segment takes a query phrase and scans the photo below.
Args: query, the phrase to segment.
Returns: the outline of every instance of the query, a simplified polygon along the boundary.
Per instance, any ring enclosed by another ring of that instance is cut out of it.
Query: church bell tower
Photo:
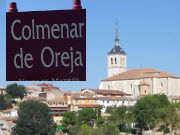
[[[121,48],[119,44],[118,29],[118,25],[116,20],[116,32],[115,45],[108,54],[108,77],[114,76],[115,75],[119,73],[121,73],[127,70],[127,59],[126,54],[122,48]]]

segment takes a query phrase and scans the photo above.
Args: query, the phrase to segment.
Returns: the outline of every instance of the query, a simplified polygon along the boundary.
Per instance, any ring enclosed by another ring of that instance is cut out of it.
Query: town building
[[[136,103],[137,99],[138,98],[134,98],[130,97],[129,98],[125,97],[116,97],[112,96],[110,97],[99,97],[98,99],[100,103],[99,105],[101,106],[101,112],[104,113],[106,112],[107,107],[112,107],[127,106],[132,106]]]
[[[75,93],[67,93],[65,94],[65,98],[67,103],[71,103],[69,104],[70,106],[70,111],[78,111],[82,109],[83,108],[98,108],[99,106],[99,101],[96,95],[95,94],[87,93],[81,93],[77,92]]]
[[[2,94],[6,94],[6,88],[2,87],[0,87],[0,96]]]
[[[16,106],[15,108],[4,110],[1,112],[0,113],[0,135],[9,135],[11,132],[13,127],[14,127],[18,117],[17,110]]]
[[[131,95],[121,91],[117,90],[106,90],[98,89],[100,90],[94,89],[83,89],[82,88],[81,93],[85,93],[94,94],[97,98],[99,105],[101,108],[102,113],[106,112],[107,107],[114,106],[118,107],[121,106],[131,106],[135,104],[136,102],[136,98],[131,97]]]
[[[19,108],[15,107],[10,109],[4,110],[2,111],[4,116],[2,117],[11,118],[17,118],[18,116],[17,109]]]
[[[117,24],[116,27],[116,32],[115,45],[108,54],[108,67],[107,69],[108,73],[108,77],[102,80],[99,85],[99,89],[108,90],[119,90],[128,94],[130,94],[133,96],[138,96],[152,94],[164,94],[168,96],[180,96],[180,77],[172,75],[172,74],[152,68],[147,68],[133,69],[127,70],[127,66],[126,68],[127,62],[126,54],[123,50],[119,45],[119,41],[117,29]]]
[[[66,112],[68,110],[68,106],[64,98],[52,98],[54,99],[50,99],[46,100],[46,104],[47,104],[50,110],[52,115],[55,116],[63,116],[64,112]]]
[[[129,96],[131,95],[124,92],[117,90],[110,90],[106,91],[108,90],[98,89],[83,89],[82,88],[81,93],[90,93],[96,95],[98,97],[113,96],[117,97],[118,96],[122,97],[123,96]]]

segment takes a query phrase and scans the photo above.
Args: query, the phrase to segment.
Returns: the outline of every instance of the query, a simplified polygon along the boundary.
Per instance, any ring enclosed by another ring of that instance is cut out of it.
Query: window
[[[109,103],[109,100],[107,100],[107,103]]]
[[[122,101],[122,105],[124,105],[125,101]]]
[[[133,86],[131,85],[133,84],[130,84],[130,88],[131,90]]]
[[[0,123],[0,127],[3,127],[4,125],[4,123]]]
[[[115,64],[117,64],[117,59],[115,57]]]
[[[90,103],[90,100],[88,100],[88,103]]]
[[[144,90],[144,93],[146,93],[146,90]]]
[[[42,92],[46,91],[45,90],[45,88],[42,88]]]
[[[94,103],[96,103],[96,100],[94,100]]]
[[[76,100],[76,103],[78,103],[78,100]]]
[[[113,64],[113,58],[111,58],[111,64]]]
[[[160,88],[164,87],[163,86],[162,82],[161,84],[160,82]]]

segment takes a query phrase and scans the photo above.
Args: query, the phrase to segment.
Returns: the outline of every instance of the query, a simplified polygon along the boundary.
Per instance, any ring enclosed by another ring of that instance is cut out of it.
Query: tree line
[[[142,134],[143,131],[148,130],[158,130],[163,132],[172,134],[180,129],[180,103],[170,103],[168,99],[164,94],[160,95],[156,94],[157,95],[148,95],[138,100],[134,106],[122,106],[118,107],[114,106],[108,107],[105,112],[111,115],[107,117],[101,117],[101,106],[95,109],[89,108],[84,108],[78,112],[70,111],[65,112],[62,122],[62,126],[65,128],[62,130],[70,135],[119,135],[120,132],[132,133],[137,134]],[[12,135],[18,135],[25,134],[29,135],[38,133],[38,135],[54,135],[57,127],[53,120],[49,109],[47,105],[36,101],[27,101],[19,103],[18,117],[19,115],[16,126],[13,129]],[[26,88],[22,85],[15,84],[11,84],[7,86],[6,95],[0,95],[0,110],[4,110],[12,107],[12,103],[16,97],[22,99],[26,94]]]
[[[16,98],[20,98],[22,100],[26,94],[26,89],[24,85],[19,85],[16,83],[8,85],[7,84],[6,93],[5,95],[0,95],[0,112],[1,110],[5,110],[11,108],[12,108],[12,102],[16,102],[15,101]]]
[[[143,98],[139,99],[134,106],[119,106],[121,107],[112,106],[107,108],[106,112],[110,114],[110,116],[106,118],[101,117],[103,116],[97,115],[98,111],[96,109],[84,108],[77,113],[75,112],[65,112],[64,117],[62,121],[63,126],[65,127],[64,131],[71,135],[119,135],[120,132],[123,132],[137,134],[142,134],[143,131],[148,130],[156,130],[171,134],[176,131],[180,130],[180,103],[170,103],[167,97],[163,94],[161,95],[148,95]]]

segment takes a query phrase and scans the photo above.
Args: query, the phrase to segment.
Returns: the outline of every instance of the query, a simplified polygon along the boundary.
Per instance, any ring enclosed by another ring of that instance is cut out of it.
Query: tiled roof
[[[56,102],[61,101],[65,102],[65,99],[63,98],[55,98],[51,99],[48,99],[47,102],[49,101],[52,102]]]
[[[96,95],[91,93],[74,93],[71,95],[73,99],[96,99]]]
[[[120,96],[129,95],[127,93],[117,90],[104,90],[101,89],[97,90],[92,90],[98,94],[109,95],[122,95]]]
[[[73,97],[74,100],[97,100],[99,98],[97,97]]]
[[[128,101],[126,100],[131,101],[137,100],[133,98],[119,97],[109,96],[107,97],[98,97],[99,100],[111,100],[124,101]]]
[[[140,86],[150,86],[148,83],[144,82],[140,82]]]
[[[28,97],[27,99],[27,97],[23,99],[24,101],[28,100],[41,101],[46,101],[46,98],[42,97]]]
[[[80,91],[89,90],[95,92],[96,94],[109,95],[119,95],[123,96],[126,95],[130,95],[126,93],[119,90],[110,90],[96,89],[83,89]]]
[[[37,84],[37,86],[39,86],[43,88],[49,88],[58,90],[59,88],[60,87],[56,87],[51,84],[41,83],[43,84]]]
[[[160,78],[165,77],[180,78],[166,72],[159,71],[155,69],[151,68],[145,68],[143,69],[133,69],[126,71],[122,73],[120,73],[111,77],[107,78],[101,81],[107,81],[122,80],[127,80],[136,79],[151,78],[156,77]]]
[[[1,111],[5,113],[10,112],[14,110],[17,110],[17,108],[10,108],[12,109],[8,109]]]
[[[39,91],[37,88],[29,86],[30,87],[26,87],[27,92],[35,92]]]
[[[13,121],[15,121],[19,118],[17,117],[0,117],[0,120]]]
[[[112,48],[110,52],[107,54],[121,54],[126,55],[126,54],[123,49],[119,46],[114,46],[114,48]]]
[[[2,90],[6,90],[6,88],[0,86],[1,91]]]

